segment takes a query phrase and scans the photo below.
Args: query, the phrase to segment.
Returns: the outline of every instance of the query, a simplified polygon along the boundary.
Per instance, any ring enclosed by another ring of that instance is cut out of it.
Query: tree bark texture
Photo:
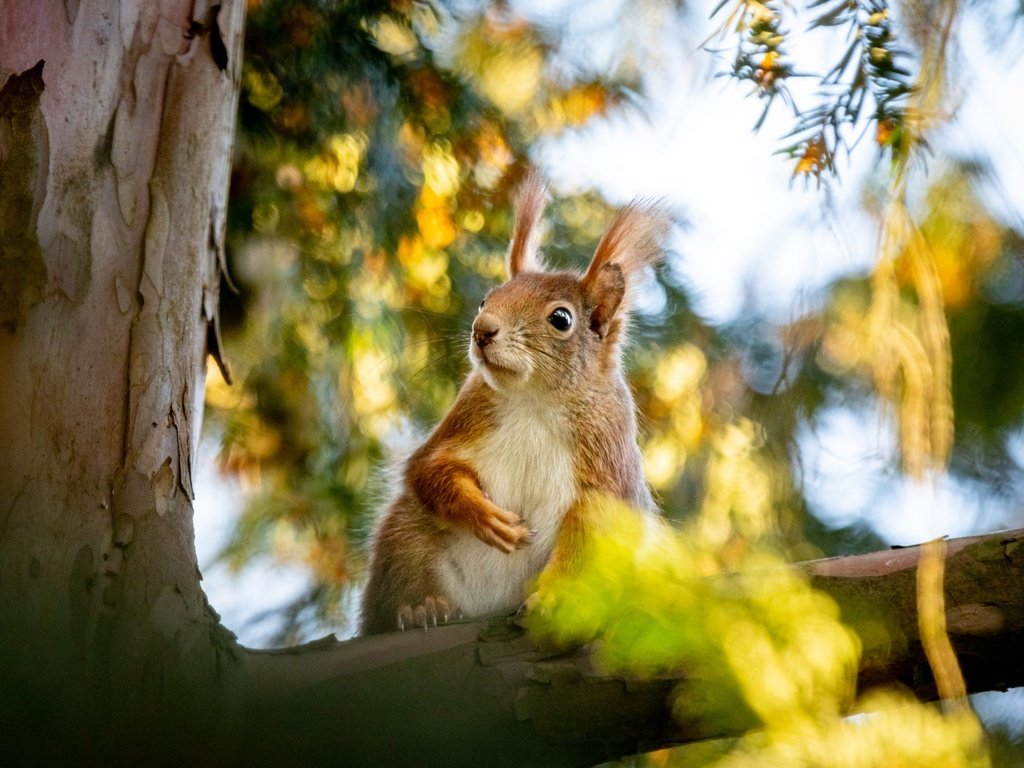
[[[199,586],[192,527],[192,460],[200,423],[207,339],[214,324],[239,73],[244,0],[40,0],[3,0],[0,4],[0,518],[0,695],[4,735],[30,732],[43,721],[51,725],[31,747],[32,762],[45,763],[72,744],[112,742],[152,716],[169,717],[160,707],[199,680],[214,680],[227,641]]]

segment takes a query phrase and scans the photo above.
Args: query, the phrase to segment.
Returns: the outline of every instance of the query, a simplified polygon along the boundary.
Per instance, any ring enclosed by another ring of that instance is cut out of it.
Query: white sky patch
[[[273,613],[275,608],[283,608],[303,594],[309,587],[310,577],[307,569],[292,565],[285,565],[265,556],[254,558],[239,573],[232,572],[224,562],[217,562],[217,557],[227,543],[247,500],[246,493],[237,478],[219,472],[216,466],[219,440],[208,438],[200,442],[196,473],[197,494],[194,504],[194,521],[197,556],[203,579],[202,586],[211,605],[221,616],[223,623],[235,633],[243,645],[252,648],[270,647],[269,640],[282,624],[280,612]],[[256,621],[265,612],[267,618]]]
[[[932,477],[917,481],[903,476],[896,468],[898,464],[892,424],[870,409],[831,408],[820,414],[816,429],[804,428],[798,436],[805,495],[815,515],[828,525],[836,527],[848,526],[862,521],[890,544],[908,545],[943,536],[956,537],[970,535],[981,530],[997,530],[1024,524],[1024,514],[1012,504],[979,492],[978,487],[948,476]]]
[[[1020,85],[1024,80],[1024,33],[1019,28],[1005,43],[993,45],[993,32],[987,29],[983,18],[976,13],[964,13],[959,37],[964,57],[953,66],[961,65],[956,73],[964,78],[960,107],[955,118],[940,134],[945,148],[964,157],[989,158],[996,181],[996,193],[988,198],[994,209],[1003,214],[1007,224],[1019,227],[1024,226],[1024,142],[1021,135],[1024,130],[1024,93]],[[1005,2],[992,4],[1005,6]]]

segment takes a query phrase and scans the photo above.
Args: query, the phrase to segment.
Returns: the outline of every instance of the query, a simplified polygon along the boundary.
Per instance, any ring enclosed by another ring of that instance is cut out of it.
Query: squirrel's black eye
[[[571,328],[573,320],[573,316],[569,309],[562,307],[558,307],[548,316],[548,321],[556,330],[564,332]]]
[[[485,304],[485,300],[482,300],[479,305],[478,310],[478,312],[482,310]]]

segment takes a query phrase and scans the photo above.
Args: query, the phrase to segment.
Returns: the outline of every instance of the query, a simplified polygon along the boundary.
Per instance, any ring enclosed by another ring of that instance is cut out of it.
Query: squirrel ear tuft
[[[661,205],[647,201],[635,201],[619,212],[598,245],[591,263],[581,281],[584,291],[592,303],[591,328],[604,338],[608,326],[616,316],[628,313],[630,306],[630,293],[637,283],[644,267],[656,264],[662,257],[663,244],[671,228],[671,217]]]
[[[508,254],[508,266],[511,277],[523,272],[537,272],[544,271],[537,249],[538,224],[545,205],[546,186],[539,172],[535,169],[531,169],[519,188],[515,205],[515,221],[513,234]]]

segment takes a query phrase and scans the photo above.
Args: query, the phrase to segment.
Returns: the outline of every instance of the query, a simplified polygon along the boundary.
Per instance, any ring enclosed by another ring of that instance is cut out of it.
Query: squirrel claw
[[[510,554],[531,544],[536,535],[536,531],[528,528],[525,519],[505,512],[503,516],[495,515],[485,520],[483,524],[477,532],[477,536],[485,543],[506,553]]]
[[[440,624],[446,624],[453,619],[461,618],[461,611],[453,609],[448,599],[442,596],[427,596],[420,605],[403,604],[399,609],[396,618],[397,628],[403,631],[408,628],[417,627],[425,630],[431,626],[436,627]]]

